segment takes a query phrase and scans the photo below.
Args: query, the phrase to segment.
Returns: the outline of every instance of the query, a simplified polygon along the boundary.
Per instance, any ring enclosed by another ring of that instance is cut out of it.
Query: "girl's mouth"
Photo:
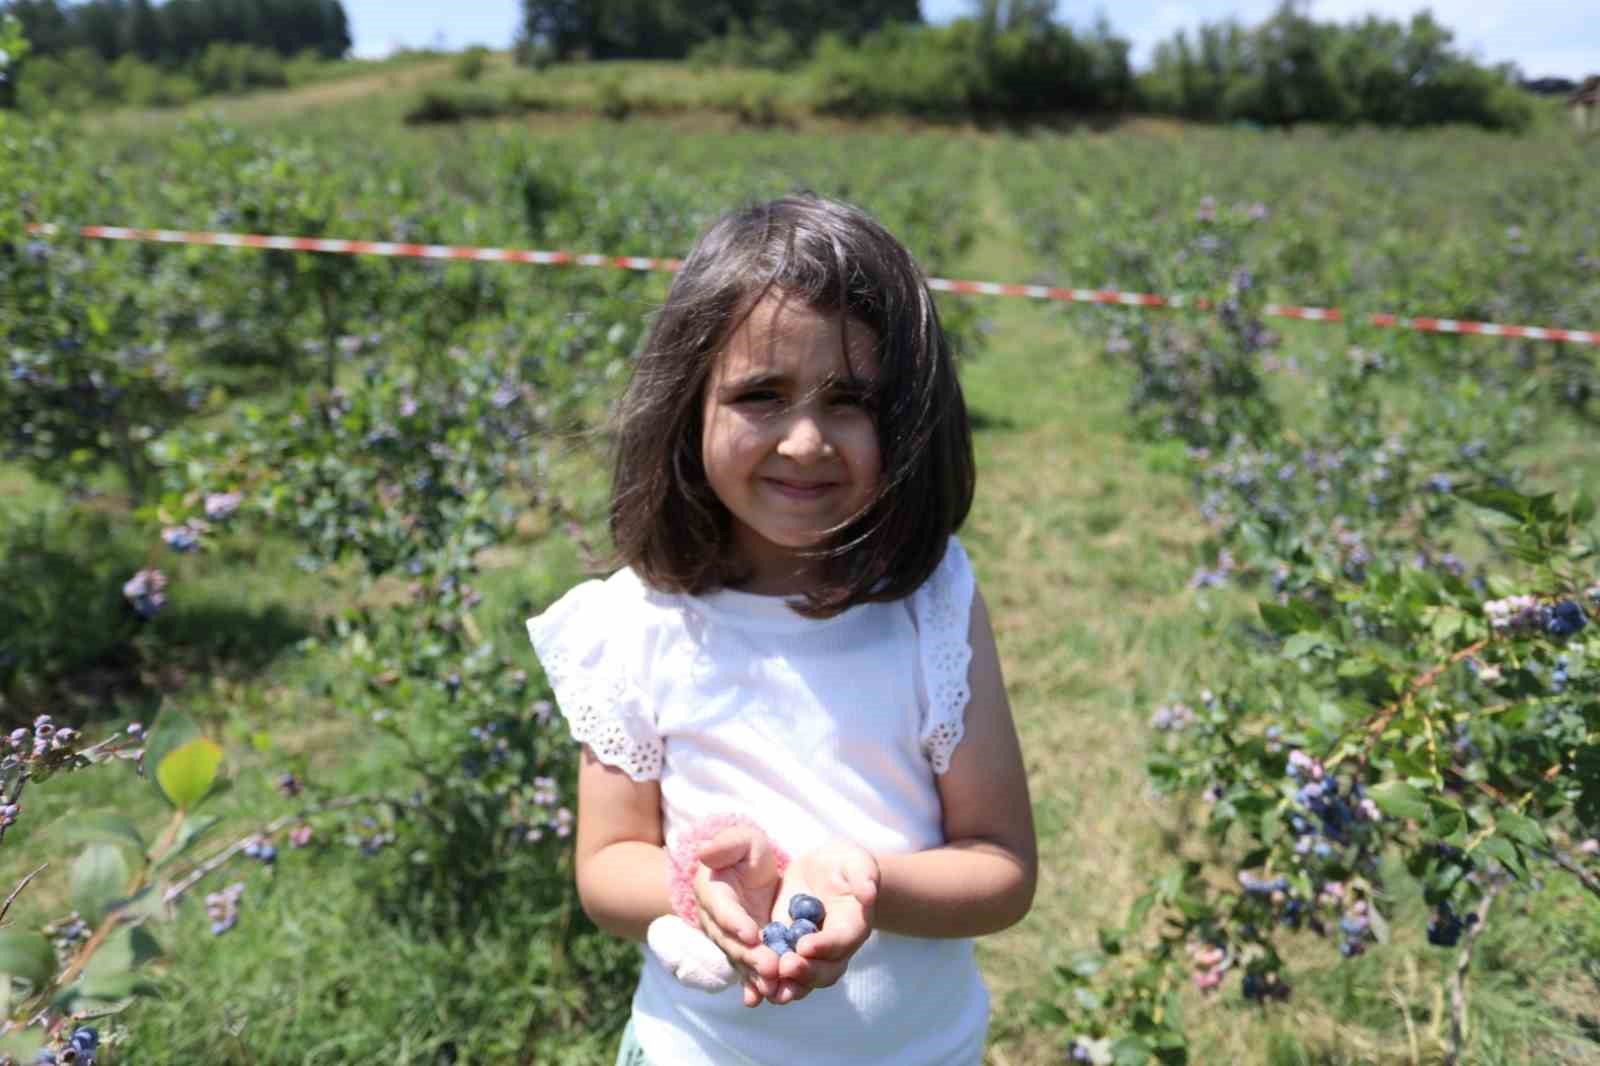
[[[793,499],[808,500],[820,498],[837,486],[835,482],[799,482],[767,477],[766,482],[780,494]]]

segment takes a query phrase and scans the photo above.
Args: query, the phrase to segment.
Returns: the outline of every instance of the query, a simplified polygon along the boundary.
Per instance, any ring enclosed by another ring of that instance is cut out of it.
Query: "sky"
[[[1516,62],[1527,77],[1558,76],[1576,79],[1600,71],[1600,21],[1588,0],[1312,0],[1311,13],[1320,20],[1350,21],[1371,13],[1402,21],[1425,6],[1432,10],[1437,20],[1455,32],[1455,44],[1486,63]],[[522,9],[518,0],[342,0],[351,22],[357,56],[378,56],[402,46],[458,49],[473,44],[509,47]],[[1274,10],[1278,0],[1121,0],[1113,9],[1062,0],[1057,11],[1068,24],[1089,25],[1098,10],[1109,10],[1112,29],[1132,42],[1134,64],[1142,67],[1157,42],[1170,38],[1177,30],[1232,17],[1250,25]],[[974,10],[974,0],[922,0],[923,15],[931,21],[945,21]]]

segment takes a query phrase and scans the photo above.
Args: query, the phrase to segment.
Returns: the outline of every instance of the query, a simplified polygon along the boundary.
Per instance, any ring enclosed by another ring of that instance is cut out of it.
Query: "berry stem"
[[[45,863],[25,876],[15,887],[0,907],[0,922],[4,921],[5,916],[15,900],[32,880],[50,864]]]
[[[1444,662],[1435,665],[1412,680],[1404,693],[1381,710],[1365,728],[1367,736],[1363,743],[1357,770],[1364,770],[1371,754],[1371,745],[1383,732],[1398,712],[1409,706],[1418,693],[1431,685],[1451,666],[1474,655],[1490,643],[1484,638],[1455,652]],[[1337,741],[1322,761],[1330,768],[1338,763],[1342,758]]]
[[[309,816],[370,803],[395,802],[388,797],[377,795],[344,797],[283,815],[233,842],[191,868],[182,879],[172,883],[163,894],[163,903],[170,905],[204,878],[222,866],[257,838],[268,838]]]
[[[1466,1027],[1467,998],[1466,993],[1466,979],[1475,942],[1486,926],[1491,905],[1503,886],[1503,881],[1493,881],[1484,896],[1478,912],[1478,921],[1467,929],[1450,984],[1451,1035],[1449,1048],[1445,1060],[1445,1066],[1455,1066],[1459,1063]]]

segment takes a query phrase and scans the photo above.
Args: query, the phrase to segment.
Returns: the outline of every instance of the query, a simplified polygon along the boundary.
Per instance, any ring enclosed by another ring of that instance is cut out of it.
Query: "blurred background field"
[[[932,276],[1226,296],[1247,269],[1252,300],[1596,330],[1600,325],[1600,137],[1576,135],[1560,104],[1485,73],[1463,73],[1459,95],[1489,108],[1469,123],[1382,129],[1361,110],[1286,116],[1184,95],[1154,74],[1075,66],[1086,95],[1029,118],[1010,105],[1034,83],[1006,78],[1071,51],[1116,58],[1111,29],[1065,38],[998,22],[989,66],[965,69],[961,99],[894,95],[867,74],[902,60],[945,88],[958,35],[983,33],[981,18],[912,46],[905,30],[805,49],[767,34],[722,41],[681,62],[470,52],[366,62],[291,57],[266,80],[141,94],[130,80],[90,100],[57,95],[89,80],[60,57],[45,97],[29,97],[27,68],[0,123],[0,247],[7,267],[6,461],[0,463],[0,718],[7,733],[46,713],[94,738],[180,711],[224,747],[227,788],[208,802],[219,820],[191,861],[300,808],[311,839],[265,863],[238,856],[177,905],[149,973],[160,992],[104,1023],[111,1062],[609,1063],[627,1013],[635,951],[592,930],[571,889],[572,752],[521,627],[603,556],[608,407],[668,282],[661,274],[100,243],[23,232],[46,221],[678,256],[716,213],[752,199],[806,188],[861,204],[903,239]],[[1044,865],[1038,901],[1023,925],[979,944],[995,1000],[990,1063],[1063,1062],[1073,1032],[1053,977],[1174,860],[1224,856],[1230,843],[1206,838],[1200,799],[1156,793],[1144,765],[1167,741],[1147,724],[1156,707],[1228,681],[1230,643],[1250,627],[1271,575],[1219,560],[1229,528],[1205,490],[1218,476],[1166,415],[1190,312],[1068,306],[981,297],[940,297],[977,431],[980,496],[965,538],[989,600],[1029,766]],[[1422,500],[1425,475],[1502,477],[1530,491],[1600,494],[1600,348],[1270,320],[1249,373],[1283,424],[1280,460],[1334,432],[1354,364],[1373,407],[1371,441],[1405,440],[1390,496]],[[1181,995],[1193,1062],[1439,1063],[1449,1047],[1448,976],[1457,956],[1426,944],[1420,886],[1390,864],[1392,941],[1349,961],[1310,930],[1287,938],[1296,991],[1286,1003],[1249,1004],[1234,989]],[[1600,1062],[1600,902],[1555,879],[1543,891],[1508,895],[1480,940],[1471,981],[1471,1062]],[[71,825],[87,810],[114,809],[155,835],[165,805],[126,765],[37,781],[0,846],[0,887],[50,861],[6,915],[16,929],[37,929],[74,909]],[[1502,564],[1501,548],[1467,509],[1439,519],[1470,573]],[[239,923],[217,936],[198,894],[243,882]],[[165,604],[144,618],[123,584],[149,568],[165,575]],[[205,521],[204,499],[238,491],[238,512]],[[176,550],[173,529],[196,530],[199,550]],[[1283,102],[1256,84],[1255,108]]]

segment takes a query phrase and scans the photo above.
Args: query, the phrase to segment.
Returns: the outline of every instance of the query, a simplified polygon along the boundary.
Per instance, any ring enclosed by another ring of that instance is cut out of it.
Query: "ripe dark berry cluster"
[[[1449,903],[1445,902],[1441,904],[1427,926],[1427,939],[1431,945],[1443,947],[1453,947],[1458,943],[1463,930],[1476,924],[1478,919],[1476,913],[1470,913],[1463,918],[1454,912]]]
[[[73,1032],[67,1044],[57,1052],[46,1048],[39,1051],[35,1061],[36,1066],[93,1066],[99,1044],[99,1036],[97,1030],[92,1027],[80,1027]]]
[[[1242,980],[1241,991],[1245,998],[1253,1002],[1263,1003],[1274,1000],[1286,1000],[1291,992],[1289,986],[1281,980],[1275,971],[1263,971],[1261,972],[1247,972]]]
[[[1558,639],[1564,639],[1575,635],[1584,628],[1588,620],[1587,615],[1579,604],[1572,600],[1562,600],[1552,607],[1545,623],[1546,633]]]
[[[825,917],[825,909],[821,901],[815,897],[803,893],[792,896],[787,910],[792,921],[787,925],[780,921],[770,922],[762,931],[762,941],[780,956],[793,950],[801,937],[819,931]]]

